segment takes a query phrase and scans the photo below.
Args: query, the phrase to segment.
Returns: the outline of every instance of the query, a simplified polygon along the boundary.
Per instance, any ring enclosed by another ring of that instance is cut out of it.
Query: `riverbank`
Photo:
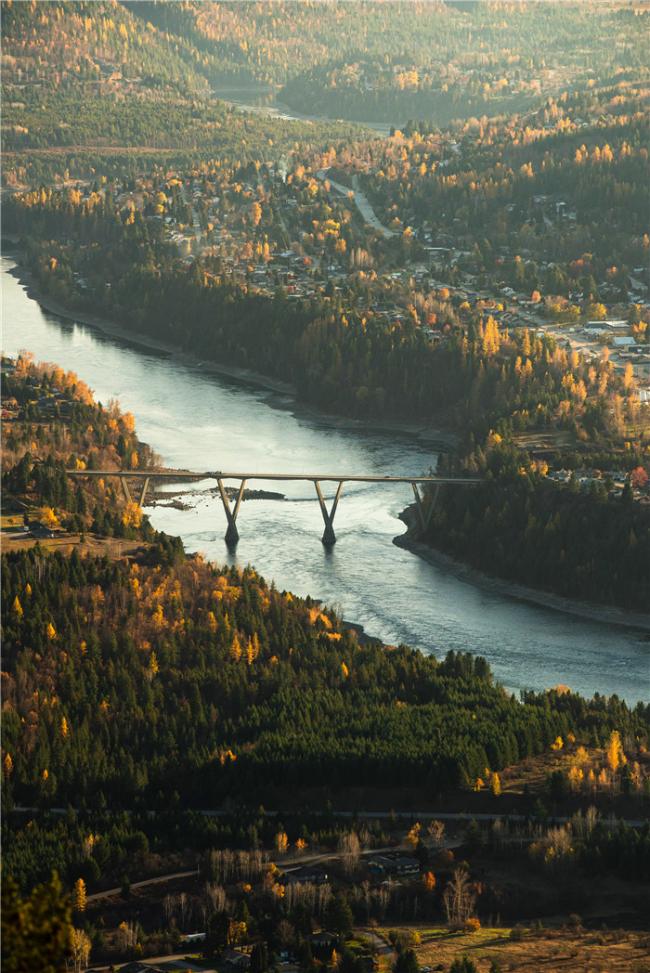
[[[223,540],[226,524],[219,498],[203,498],[190,511],[150,510],[155,529],[181,537],[188,552],[201,552],[211,562],[243,567],[249,562],[281,589],[320,599],[388,645],[407,644],[442,659],[448,651],[471,651],[488,659],[497,680],[515,694],[524,688],[540,691],[563,682],[588,698],[596,692],[616,695],[632,704],[649,699],[647,634],[627,628],[590,622],[484,591],[392,544],[393,537],[405,530],[395,517],[409,502],[407,487],[382,486],[346,489],[337,517],[337,545],[326,551],[320,541],[322,521],[312,486],[290,490],[287,503],[262,501],[243,505],[240,515],[242,534],[237,553],[229,551]],[[28,347],[38,360],[55,362],[81,376],[105,403],[114,396],[135,416],[139,434],[173,468],[266,469],[290,472],[324,468],[373,473],[422,471],[430,466],[432,450],[410,438],[332,430],[325,420],[315,422],[295,417],[291,403],[276,404],[272,395],[177,364],[174,357],[145,352],[88,328],[77,328],[43,312],[9,271],[14,261],[5,259],[3,289],[4,341],[7,352]]]
[[[126,328],[109,318],[83,310],[71,309],[41,290],[29,268],[22,263],[16,248],[6,254],[17,262],[9,271],[25,288],[28,296],[39,304],[42,309],[58,317],[86,326],[143,350],[150,351],[173,358],[175,362],[199,369],[206,374],[213,374],[228,378],[245,385],[272,393],[278,397],[276,404],[286,407],[290,403],[295,415],[327,423],[331,428],[358,431],[369,429],[389,435],[405,435],[440,451],[454,451],[460,439],[451,429],[433,427],[423,422],[351,417],[321,412],[299,401],[295,386],[282,380],[273,378],[250,368],[211,360],[204,360],[194,353],[186,351],[174,343],[160,340]]]
[[[650,633],[650,614],[621,609],[611,606],[598,606],[564,597],[488,575],[446,554],[405,534],[392,539],[395,545],[415,554],[432,565],[440,567],[460,580],[491,593],[591,621]]]

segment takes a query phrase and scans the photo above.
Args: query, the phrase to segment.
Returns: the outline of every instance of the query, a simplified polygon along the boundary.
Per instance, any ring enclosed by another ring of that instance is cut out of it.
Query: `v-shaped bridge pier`
[[[429,527],[442,485],[457,486],[474,486],[481,482],[479,478],[440,476],[347,475],[302,473],[276,473],[258,472],[254,473],[196,472],[186,470],[148,469],[146,471],[124,470],[67,470],[67,474],[72,477],[95,477],[120,479],[125,498],[132,503],[132,495],[128,481],[142,481],[138,503],[143,506],[151,481],[216,480],[227,523],[225,539],[229,547],[234,547],[239,539],[237,521],[247,482],[251,480],[282,481],[303,481],[313,483],[324,523],[322,543],[329,548],[336,543],[334,521],[345,482],[353,482],[394,484],[399,483],[411,484],[415,499],[421,533],[425,534]],[[336,491],[330,509],[321,487],[324,482],[336,484]],[[224,484],[228,480],[240,481],[232,506],[227,489]],[[433,486],[429,495],[422,495],[418,487],[423,484]]]

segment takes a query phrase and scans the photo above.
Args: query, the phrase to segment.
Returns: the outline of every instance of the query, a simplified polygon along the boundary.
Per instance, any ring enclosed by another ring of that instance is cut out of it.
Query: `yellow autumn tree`
[[[125,527],[139,528],[142,523],[142,510],[136,501],[128,501],[122,516],[122,522]]]
[[[82,930],[77,929],[73,927],[70,931],[69,947],[74,971],[83,971],[88,965],[92,945],[89,936]]]
[[[489,356],[496,354],[499,350],[501,342],[498,326],[494,318],[490,315],[485,323],[483,333],[482,349],[484,353]]]
[[[235,946],[245,942],[247,937],[247,923],[244,921],[238,921],[230,918],[227,936],[227,941],[230,946]]]
[[[623,380],[624,388],[629,391],[632,387],[634,382],[634,369],[632,363],[627,363],[625,367]]]
[[[12,604],[12,611],[19,619],[23,617],[24,613],[21,603],[17,595],[16,595]]]
[[[287,850],[288,846],[288,837],[286,832],[282,831],[276,834],[275,839],[275,847],[279,854],[285,854]]]
[[[80,877],[75,883],[74,886],[72,899],[73,903],[73,907],[76,912],[84,912],[87,904],[87,896],[86,885],[84,879]]]
[[[501,785],[500,777],[498,773],[494,772],[492,775],[490,783],[492,794],[495,796],[499,796],[502,790]]]
[[[406,839],[407,844],[412,848],[410,849],[415,849],[419,843],[420,837],[421,826],[419,822],[416,822],[411,828],[407,834]]]
[[[258,226],[261,220],[262,216],[262,208],[260,204],[256,201],[251,204],[251,221],[254,227]]]
[[[53,508],[48,506],[44,506],[41,511],[41,521],[46,527],[53,528],[59,525],[59,520]]]
[[[572,766],[569,771],[568,778],[571,789],[575,792],[579,791],[584,778],[584,772],[579,766]]]
[[[236,631],[231,643],[230,652],[231,657],[235,662],[239,662],[242,656],[242,648],[240,640],[237,632]]]
[[[625,765],[627,761],[624,752],[619,731],[613,730],[606,747],[606,755],[609,768],[615,773],[621,767]]]

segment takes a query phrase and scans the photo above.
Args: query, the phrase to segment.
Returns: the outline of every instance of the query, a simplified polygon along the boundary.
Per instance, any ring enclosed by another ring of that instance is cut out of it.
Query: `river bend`
[[[238,521],[241,537],[235,556],[230,555],[224,543],[225,519],[219,498],[199,485],[186,510],[158,507],[149,511],[154,527],[181,536],[188,551],[200,551],[213,561],[252,565],[280,588],[323,599],[388,643],[405,642],[440,656],[450,649],[478,652],[488,659],[497,678],[512,690],[545,688],[562,683],[583,694],[616,693],[630,702],[650,699],[650,639],[643,633],[590,622],[479,589],[393,545],[392,538],[405,530],[397,515],[412,498],[408,485],[346,484],[336,517],[337,545],[329,552],[320,543],[323,524],[311,483],[267,484],[254,481],[251,486],[286,492],[288,501],[254,500],[243,502]],[[242,385],[187,362],[146,350],[44,312],[9,271],[15,262],[2,257],[3,350],[11,354],[27,348],[40,360],[52,361],[74,371],[91,386],[102,403],[117,397],[124,409],[134,413],[140,438],[149,443],[169,466],[198,469],[293,472],[325,471],[398,475],[422,473],[436,462],[429,446],[400,436],[337,427],[337,423],[302,415],[275,394]]]

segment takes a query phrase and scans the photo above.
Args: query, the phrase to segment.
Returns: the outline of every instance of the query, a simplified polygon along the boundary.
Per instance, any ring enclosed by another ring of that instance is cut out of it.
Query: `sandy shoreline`
[[[45,310],[59,317],[84,325],[148,351],[154,351],[172,358],[180,364],[187,364],[208,374],[216,374],[291,400],[291,407],[296,414],[326,423],[333,428],[349,429],[361,432],[368,430],[389,434],[405,435],[443,451],[453,450],[458,445],[458,437],[451,430],[435,428],[427,424],[396,420],[361,419],[322,412],[298,401],[296,388],[290,383],[267,376],[252,369],[213,360],[203,360],[195,353],[185,351],[173,343],[162,341],[141,333],[132,331],[103,316],[80,310],[71,310],[40,290],[30,270],[22,264],[15,251],[5,254],[18,262],[9,272],[26,287],[28,296],[34,300]]]
[[[599,606],[571,599],[488,575],[438,550],[404,535],[400,535],[392,540],[394,544],[415,554],[434,566],[440,567],[460,580],[489,592],[541,607],[599,623],[634,629],[650,633],[650,614],[625,610],[610,606]]]

